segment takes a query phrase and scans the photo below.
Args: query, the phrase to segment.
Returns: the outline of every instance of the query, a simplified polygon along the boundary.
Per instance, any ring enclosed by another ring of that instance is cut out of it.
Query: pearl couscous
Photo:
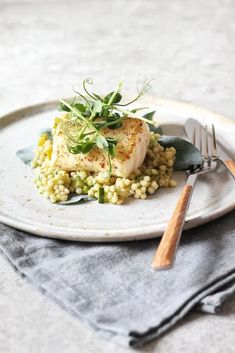
[[[122,204],[129,196],[143,200],[156,192],[158,188],[165,187],[176,187],[176,182],[172,178],[173,168],[176,152],[175,148],[172,147],[164,149],[158,142],[160,135],[152,132],[150,134],[150,142],[144,162],[139,169],[134,172],[127,179],[111,176],[107,173],[95,173],[84,171],[69,172],[61,170],[57,170],[50,164],[53,146],[53,142],[46,133],[42,134],[39,139],[32,165],[35,172],[35,183],[40,193],[54,203],[68,200],[70,193],[75,193],[79,195],[86,194],[99,200],[99,202],[106,202],[118,205]]]

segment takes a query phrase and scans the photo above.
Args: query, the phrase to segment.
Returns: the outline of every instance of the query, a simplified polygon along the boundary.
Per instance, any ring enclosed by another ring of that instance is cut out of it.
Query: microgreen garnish
[[[87,153],[94,148],[100,149],[106,151],[109,168],[109,172],[110,174],[112,169],[111,158],[115,155],[115,151],[118,139],[109,137],[103,134],[103,128],[116,129],[122,127],[122,120],[127,117],[136,118],[146,122],[149,125],[155,126],[155,123],[149,117],[136,115],[137,112],[143,109],[147,109],[146,107],[140,108],[141,107],[129,110],[125,107],[135,102],[147,92],[150,87],[150,81],[145,80],[138,89],[138,93],[136,97],[127,103],[121,103],[122,99],[121,91],[123,86],[123,81],[119,82],[115,90],[102,97],[96,93],[90,92],[87,85],[93,85],[93,82],[91,78],[87,78],[82,83],[84,94],[76,90],[73,91],[77,94],[72,101],[68,102],[60,100],[59,111],[68,113],[68,119],[64,120],[62,127],[64,132],[65,137],[69,152],[74,154],[83,153]]]

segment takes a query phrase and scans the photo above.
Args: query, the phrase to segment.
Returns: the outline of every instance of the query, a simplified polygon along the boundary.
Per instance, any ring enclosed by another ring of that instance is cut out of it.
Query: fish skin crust
[[[150,133],[148,125],[144,122],[138,119],[128,117],[124,119],[120,128],[112,129],[106,128],[101,131],[104,136],[118,139],[115,156],[111,158],[112,168],[112,175],[115,176],[126,178],[134,171],[140,167],[144,160],[148,148],[150,137]],[[62,129],[60,124],[58,124],[53,135],[53,149],[51,161],[52,166],[59,169],[67,171],[79,171],[83,170],[93,172],[100,172],[107,171],[109,167],[108,162],[107,153],[104,151],[97,148],[94,148],[86,154],[73,154],[68,151]]]

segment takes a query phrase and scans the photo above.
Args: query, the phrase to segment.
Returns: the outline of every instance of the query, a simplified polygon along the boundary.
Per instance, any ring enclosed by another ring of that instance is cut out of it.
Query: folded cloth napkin
[[[168,271],[156,272],[151,271],[150,265],[158,240],[155,239],[135,242],[101,244],[89,243],[79,243],[47,239],[27,234],[4,225],[0,225],[0,248],[2,253],[21,275],[25,277],[33,284],[68,311],[90,325],[93,329],[109,339],[113,339],[117,342],[134,346],[142,345],[158,336],[170,328],[193,308],[212,313],[216,312],[225,299],[235,291],[235,211],[221,218],[204,226],[185,232],[178,251],[174,268]]]

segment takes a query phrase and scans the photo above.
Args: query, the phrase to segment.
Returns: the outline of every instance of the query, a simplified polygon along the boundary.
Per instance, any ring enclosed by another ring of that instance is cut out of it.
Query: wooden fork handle
[[[230,172],[233,176],[235,179],[235,162],[231,160],[226,160],[225,163]]]
[[[187,211],[191,197],[193,186],[191,185],[185,185],[182,191],[170,221],[162,238],[158,247],[155,255],[152,262],[152,268],[156,270],[157,269],[164,269],[168,268],[172,266],[177,248],[179,242]]]

